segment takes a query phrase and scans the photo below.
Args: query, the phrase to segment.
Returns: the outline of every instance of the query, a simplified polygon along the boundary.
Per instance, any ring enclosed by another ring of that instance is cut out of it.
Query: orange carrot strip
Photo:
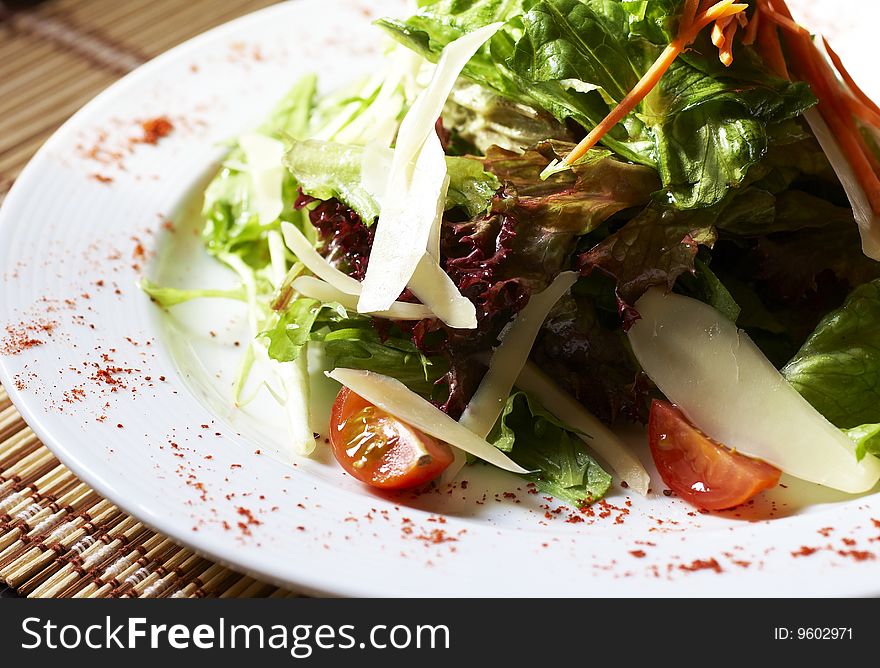
[[[733,62],[733,44],[734,36],[739,27],[739,23],[737,21],[733,21],[725,28],[723,38],[723,45],[719,50],[719,60],[728,68]]]
[[[691,25],[697,13],[700,4],[700,0],[685,0],[685,1],[679,25],[679,33]]]
[[[776,25],[767,21],[763,21],[758,25],[757,32],[757,46],[770,70],[778,76],[785,79],[790,79],[790,77],[785,59],[779,39]]]
[[[781,28],[795,34],[809,36],[811,33],[794,21],[790,15],[786,15],[777,11],[771,3],[765,0],[758,5],[766,18],[775,23]]]
[[[855,97],[848,95],[844,99],[844,103],[851,113],[863,122],[880,130],[880,115],[861,101]]]
[[[871,100],[856,83],[844,66],[840,57],[832,48],[825,37],[823,36],[823,44],[835,68],[846,83],[854,97],[862,103],[878,117],[880,117],[880,107]]]
[[[843,91],[832,70],[827,64],[810,38],[799,34],[791,34],[786,41],[792,60],[799,76],[808,82],[819,100],[819,110],[834,134],[849,162],[874,211],[880,214],[880,165],[866,144],[849,112],[843,97]]]
[[[716,20],[742,12],[748,5],[735,3],[734,0],[722,0],[700,14],[689,24],[679,29],[679,34],[666,48],[630,92],[611,111],[563,160],[564,164],[571,165],[584,156],[609,131],[638,105],[657,84],[673,62],[689,44],[693,42],[701,30]]]
[[[755,43],[757,36],[758,26],[759,28],[761,13],[756,10],[749,21],[742,39],[742,43],[745,45],[751,45]]]
[[[702,13],[706,11],[713,6],[716,0],[701,0],[699,7],[698,13]]]
[[[712,43],[719,49],[723,48],[725,41],[725,36],[724,31],[733,19],[734,18],[729,16],[716,21],[712,29],[711,38]]]

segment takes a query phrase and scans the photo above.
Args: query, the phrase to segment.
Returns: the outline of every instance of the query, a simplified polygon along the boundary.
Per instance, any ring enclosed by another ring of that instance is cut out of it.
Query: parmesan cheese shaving
[[[677,404],[693,424],[712,438],[746,455],[761,459],[798,478],[850,493],[863,493],[873,488],[880,478],[880,460],[870,454],[857,462],[853,441],[812,407],[784,378],[746,334],[708,305],[690,298],[653,289],[644,295],[635,305],[641,317],[628,332],[633,351],[645,371],[669,400]]]
[[[819,112],[816,108],[805,111],[804,115],[823,151],[826,155],[842,185],[853,210],[854,217],[858,225],[861,237],[863,254],[875,260],[880,260],[880,217],[874,212],[866,194],[834,135]]]
[[[356,309],[357,297],[339,290],[332,285],[320,279],[309,276],[301,276],[294,280],[291,287],[303,296],[319,300],[325,303],[338,303],[348,310],[352,311]],[[370,314],[374,316],[397,320],[420,320],[432,317],[431,311],[425,305],[402,302],[393,302],[389,309]]]
[[[472,302],[462,295],[453,281],[440,266],[435,257],[426,253],[420,261],[408,285],[411,291],[430,311],[431,317],[435,316],[451,327],[463,329],[475,329],[477,325],[476,310]]]
[[[475,53],[503,24],[497,23],[478,29],[451,43],[444,49],[430,82],[411,107],[400,126],[368,268],[357,310],[363,313],[386,310],[397,298],[410,281],[426,251],[430,236],[442,215],[448,182],[445,158],[434,128],[436,122],[460,72]]]
[[[247,170],[250,174],[259,222],[263,225],[268,225],[276,221],[283,211],[282,186],[285,169],[283,165],[284,146],[281,142],[258,133],[246,133],[239,138],[239,146],[245,154],[247,163]]]
[[[419,430],[505,470],[520,474],[529,473],[496,448],[463,426],[395,379],[368,371],[338,368],[326,374],[383,410]]]
[[[516,381],[516,386],[539,399],[546,410],[573,429],[589,448],[599,455],[630,488],[643,495],[647,495],[650,484],[650,477],[640,460],[631,452],[618,436],[592,414],[578,401],[558,387],[554,381],[541,371],[532,363],[527,361],[523,367]]]
[[[417,153],[414,171],[408,174],[407,164],[397,166],[397,148],[383,200],[358,309],[362,313],[386,310],[406,287],[426,250],[430,233],[437,219],[442,216],[449,181],[444,154],[438,138],[432,127],[430,134],[423,142],[423,148]]]
[[[501,343],[490,359],[488,371],[461,416],[460,423],[482,438],[487,436],[500,416],[520,372],[528,359],[538,333],[551,309],[577,280],[577,272],[562,272],[547,289],[531,297],[527,305],[516,317],[504,335]]]
[[[283,222],[281,226],[284,240],[287,246],[306,268],[341,292],[351,295],[358,296],[361,292],[361,283],[332,266],[329,262],[318,253],[312,244],[294,225],[288,222]]]

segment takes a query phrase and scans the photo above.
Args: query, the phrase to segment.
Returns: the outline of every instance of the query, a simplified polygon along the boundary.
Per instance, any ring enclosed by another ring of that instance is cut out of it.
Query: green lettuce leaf
[[[652,2],[615,2],[607,0],[525,0],[521,2],[472,1],[468,2],[424,2],[419,13],[405,21],[386,20],[379,23],[398,40],[434,60],[447,42],[479,26],[480,21],[507,20],[507,24],[465,68],[465,76],[514,101],[546,110],[560,121],[571,119],[587,129],[593,128],[632,87],[672,37],[681,3],[671,0]],[[750,169],[767,155],[777,125],[797,116],[816,102],[806,85],[774,78],[749,47],[740,47],[733,68],[723,69],[707,42],[699,42],[686,56],[676,61],[641,106],[603,138],[603,144],[630,161],[656,167],[677,208],[704,208],[720,202],[731,188],[742,186]]]
[[[291,143],[285,155],[285,164],[293,178],[300,184],[304,193],[321,200],[338,199],[353,209],[366,224],[372,224],[379,215],[379,206],[362,181],[364,147],[317,140],[306,140]],[[447,156],[446,160],[450,181],[446,204],[447,209],[460,206],[472,217],[487,211],[493,196],[500,186],[498,179],[485,171],[477,159]],[[378,163],[370,167],[381,172],[385,167]]]
[[[442,357],[428,357],[419,351],[412,341],[399,336],[391,336],[382,340],[368,319],[358,318],[337,323],[334,330],[320,336],[329,368],[340,367],[367,370],[394,377],[413,391],[430,399],[435,393],[435,382],[448,371],[448,362]]]
[[[836,426],[847,429],[866,424],[880,423],[880,280],[874,280],[855,289],[846,300],[842,307],[828,314],[796,355],[782,370],[783,375],[814,407]]]
[[[501,186],[499,180],[490,172],[486,171],[478,159],[459,157],[447,157],[446,162],[450,181],[447,193],[446,208],[462,207],[470,218],[488,212],[493,197]]]
[[[856,228],[851,208],[838,206],[824,198],[799,190],[790,189],[775,195],[756,187],[749,187],[737,194],[730,202],[716,223],[719,230],[736,236],[749,237],[763,236],[780,232],[792,232],[804,229],[819,228],[838,225],[838,229],[844,230],[848,227]]]
[[[314,342],[323,348],[324,360],[328,368],[342,367],[368,370],[394,377],[416,392],[430,398],[435,391],[434,384],[448,369],[448,364],[443,357],[428,357],[421,353],[411,340],[403,337],[392,325],[388,336],[380,338],[370,318],[347,312],[341,305],[301,297],[292,301],[283,313],[279,314],[268,329],[259,335],[267,340],[269,357],[280,362],[296,360],[307,343]]]
[[[707,263],[697,258],[694,263],[694,274],[684,274],[678,280],[675,287],[677,292],[699,300],[713,307],[732,322],[737,322],[741,312],[741,308],[720,278],[712,271]]]
[[[880,457],[880,424],[868,424],[848,429],[843,430],[856,444],[856,454],[857,460],[861,461],[867,453]]]
[[[246,163],[244,152],[235,144],[218,173],[205,189],[202,215],[204,222],[202,237],[209,252],[214,255],[237,254],[250,266],[256,269],[265,266],[269,261],[267,245],[262,243],[268,230],[278,229],[278,222],[259,222],[250,175],[238,167]],[[259,130],[263,134],[281,140],[305,136],[316,93],[316,77],[308,74],[298,82],[281,101]],[[294,179],[289,176],[282,182],[282,199],[285,206],[279,220],[298,223],[300,214],[292,207],[298,195],[298,187]]]
[[[183,289],[160,286],[149,279],[142,278],[139,286],[151,299],[163,308],[171,307],[194,299],[205,298],[223,298],[247,302],[247,292],[243,285],[229,289]]]
[[[331,317],[340,318],[345,317],[345,311],[341,306],[334,304],[325,304],[315,299],[302,297],[291,301],[285,311],[281,313],[270,328],[260,334],[268,340],[268,353],[271,358],[281,362],[288,362],[297,359],[304,345],[313,338],[313,331],[316,327],[316,322],[320,328],[325,322],[318,323],[323,311],[329,310]]]
[[[589,454],[582,440],[542,407],[535,399],[522,392],[517,392],[509,397],[500,417],[487,440],[506,453],[518,464],[537,473],[526,476],[543,492],[577,506],[582,506],[596,501],[604,496],[611,484],[611,478]]]
[[[321,200],[338,199],[350,207],[360,216],[361,220],[369,224],[379,216],[379,207],[373,197],[362,184],[361,177],[363,147],[309,139],[291,143],[285,154],[284,163],[292,177],[297,181],[304,193]]]
[[[549,139],[572,142],[576,139],[574,133],[565,125],[543,110],[504,97],[479,84],[460,79],[452,91],[442,113],[444,127],[451,132],[454,145],[467,145],[462,153],[472,153],[476,150],[484,154],[493,146],[516,152],[521,152],[538,143]]]
[[[583,273],[588,274],[597,269],[614,278],[618,297],[627,305],[633,305],[651,286],[663,286],[667,291],[672,289],[678,277],[687,272],[694,273],[697,253],[700,245],[712,247],[717,237],[712,212],[696,212],[680,211],[670,206],[655,202],[647,207],[619,230],[579,257],[578,263]]]
[[[482,160],[485,167],[502,181],[514,186],[517,196],[517,205],[531,225],[537,225],[550,230],[555,234],[570,233],[579,236],[590,232],[614,214],[632,207],[643,206],[660,186],[654,171],[639,165],[630,164],[611,158],[608,151],[593,150],[570,169],[553,175],[543,181],[540,176],[549,161],[563,158],[575,145],[563,142],[544,141],[522,153],[515,153],[495,147],[490,149]]]

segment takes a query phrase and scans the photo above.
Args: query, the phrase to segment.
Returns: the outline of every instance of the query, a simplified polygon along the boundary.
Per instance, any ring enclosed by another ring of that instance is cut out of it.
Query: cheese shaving
[[[432,404],[407,388],[404,384],[393,378],[368,371],[338,368],[326,374],[376,406],[422,432],[452,445],[502,469],[521,474],[529,473],[496,448],[441,411]]]

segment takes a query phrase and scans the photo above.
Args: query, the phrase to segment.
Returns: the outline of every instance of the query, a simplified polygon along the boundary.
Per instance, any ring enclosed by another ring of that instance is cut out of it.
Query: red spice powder
[[[448,542],[456,542],[458,539],[454,537],[447,535],[445,531],[441,529],[435,529],[427,533],[421,535],[415,536],[418,540],[422,540],[427,544],[440,544]]]
[[[16,324],[6,325],[6,336],[0,340],[0,355],[14,356],[34,347],[42,345],[46,342],[37,336],[44,334],[51,335],[58,325],[56,321],[36,320],[32,321],[26,321]]]
[[[141,137],[132,139],[130,143],[140,143],[153,145],[157,144],[160,139],[166,137],[174,130],[174,126],[170,119],[166,116],[160,116],[141,122],[143,133]]]
[[[257,519],[249,509],[242,507],[237,507],[237,513],[243,517],[245,521],[241,521],[237,522],[237,525],[243,535],[248,536],[252,535],[250,528],[252,526],[258,526],[263,523]]]
[[[114,180],[113,178],[99,173],[93,173],[88,176],[92,179],[99,182],[99,183],[108,184],[112,183]]]
[[[647,553],[643,550],[639,549],[635,550],[632,550],[629,552],[633,557],[638,558],[645,558]]]
[[[791,553],[793,557],[810,556],[817,552],[821,548],[813,547],[801,546],[800,549]]]
[[[873,553],[861,550],[838,550],[837,554],[845,557],[849,557],[859,562],[873,560],[877,557]]]
[[[689,564],[683,564],[679,565],[679,569],[685,571],[692,572],[704,570],[711,570],[717,573],[722,573],[723,569],[715,558],[712,558],[707,560],[699,559],[695,560]]]

